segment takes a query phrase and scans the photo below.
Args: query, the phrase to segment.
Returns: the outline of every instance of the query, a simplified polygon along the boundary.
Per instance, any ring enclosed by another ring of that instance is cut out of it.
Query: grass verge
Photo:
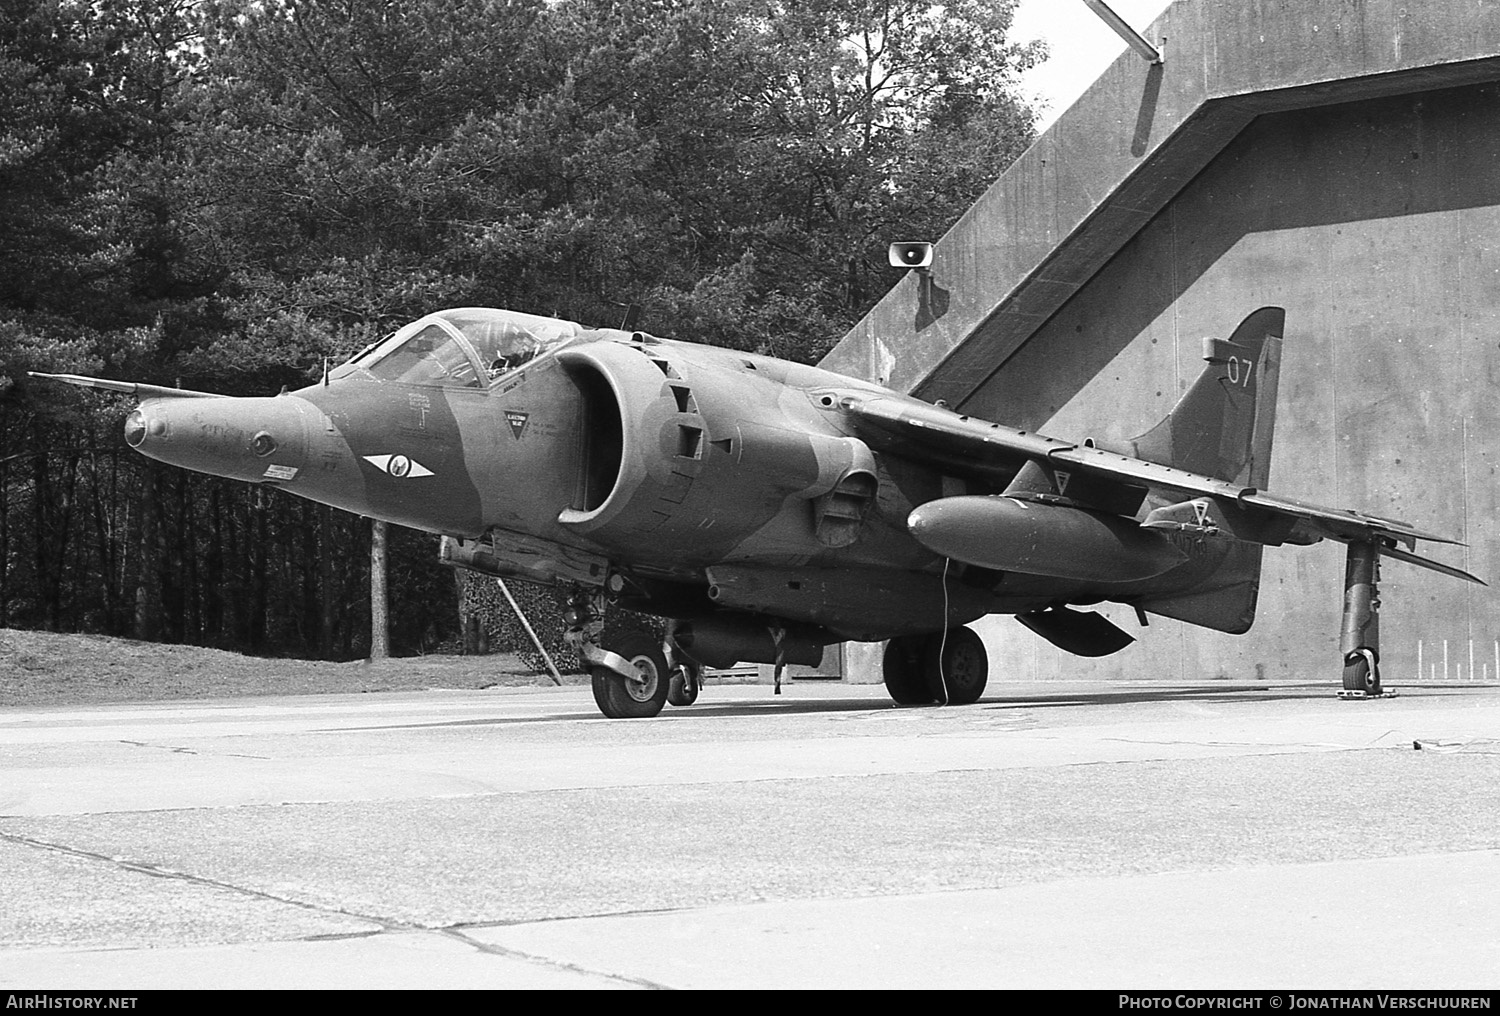
[[[110,702],[213,698],[252,695],[287,695],[552,685],[550,676],[533,672],[512,653],[483,656],[429,656],[343,663],[290,659],[252,657],[214,649],[143,642],[113,637],[0,629],[0,707],[66,705]],[[585,683],[583,675],[563,675],[566,683]]]

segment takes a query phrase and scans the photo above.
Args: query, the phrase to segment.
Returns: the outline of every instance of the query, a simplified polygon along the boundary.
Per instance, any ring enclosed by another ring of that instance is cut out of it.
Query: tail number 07
[[[1230,356],[1227,362],[1228,379],[1232,385],[1248,387],[1254,374],[1255,360]]]

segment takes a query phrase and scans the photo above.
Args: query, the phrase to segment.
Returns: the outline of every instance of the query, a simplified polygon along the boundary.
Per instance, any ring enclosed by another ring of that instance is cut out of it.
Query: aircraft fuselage
[[[148,456],[202,472],[270,485],[341,509],[465,541],[541,540],[659,588],[666,583],[722,593],[729,609],[783,609],[802,619],[868,638],[941,623],[941,616],[913,621],[912,599],[941,598],[941,560],[908,533],[907,518],[916,504],[981,488],[921,463],[875,453],[852,433],[838,403],[849,391],[894,393],[816,368],[713,347],[601,331],[584,335],[480,386],[438,385],[377,378],[357,369],[320,384],[271,398],[146,399],[127,428],[131,445]],[[992,610],[991,595],[975,590],[952,606],[968,620]]]

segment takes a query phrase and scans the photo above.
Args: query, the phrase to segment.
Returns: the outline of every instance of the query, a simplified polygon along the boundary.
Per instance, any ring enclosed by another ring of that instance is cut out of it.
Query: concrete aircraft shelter
[[[1395,518],[1466,541],[1467,547],[1420,544],[1417,552],[1466,569],[1500,586],[1500,3],[1490,0],[1232,0],[1178,0],[1143,35],[1165,53],[1160,66],[1127,52],[938,240],[929,280],[910,272],[822,362],[824,367],[877,381],[970,414],[1067,439],[1132,437],[1161,419],[1201,368],[1201,337],[1227,335],[1244,315],[1266,304],[1286,307],[1287,322],[1270,490]],[[1156,617],[1144,631],[1126,606],[1100,608],[1139,642],[1098,661],[1067,656],[1006,617],[979,623],[991,651],[991,681],[1060,677],[1150,679],[1325,679],[1337,689],[1344,546],[1267,548],[1257,621],[1249,635],[1231,636]],[[1421,679],[1500,680],[1500,594],[1388,559],[1382,563],[1382,672],[1389,687]],[[878,679],[878,653],[850,646],[850,679]]]

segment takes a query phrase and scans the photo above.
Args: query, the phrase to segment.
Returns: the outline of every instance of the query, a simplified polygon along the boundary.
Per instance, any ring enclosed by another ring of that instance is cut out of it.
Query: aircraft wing
[[[939,463],[959,474],[1007,482],[1026,461],[1035,461],[1054,471],[1077,473],[1123,487],[1143,488],[1173,496],[1206,501],[1211,516],[1237,538],[1270,545],[1289,543],[1310,544],[1326,538],[1345,543],[1379,541],[1382,554],[1455,577],[1485,584],[1467,572],[1398,549],[1397,542],[1412,548],[1417,540],[1453,544],[1461,542],[1422,530],[1403,522],[1350,510],[1322,506],[1095,447],[1063,441],[958,414],[950,409],[887,396],[849,393],[839,400],[859,436],[878,451]],[[1176,523],[1159,522],[1164,529]],[[1149,515],[1143,525],[1154,524]]]
[[[85,387],[113,391],[132,395],[142,399],[156,397],[217,398],[226,397],[217,394],[148,384],[119,381],[65,373],[48,373],[28,371],[28,376]]]

